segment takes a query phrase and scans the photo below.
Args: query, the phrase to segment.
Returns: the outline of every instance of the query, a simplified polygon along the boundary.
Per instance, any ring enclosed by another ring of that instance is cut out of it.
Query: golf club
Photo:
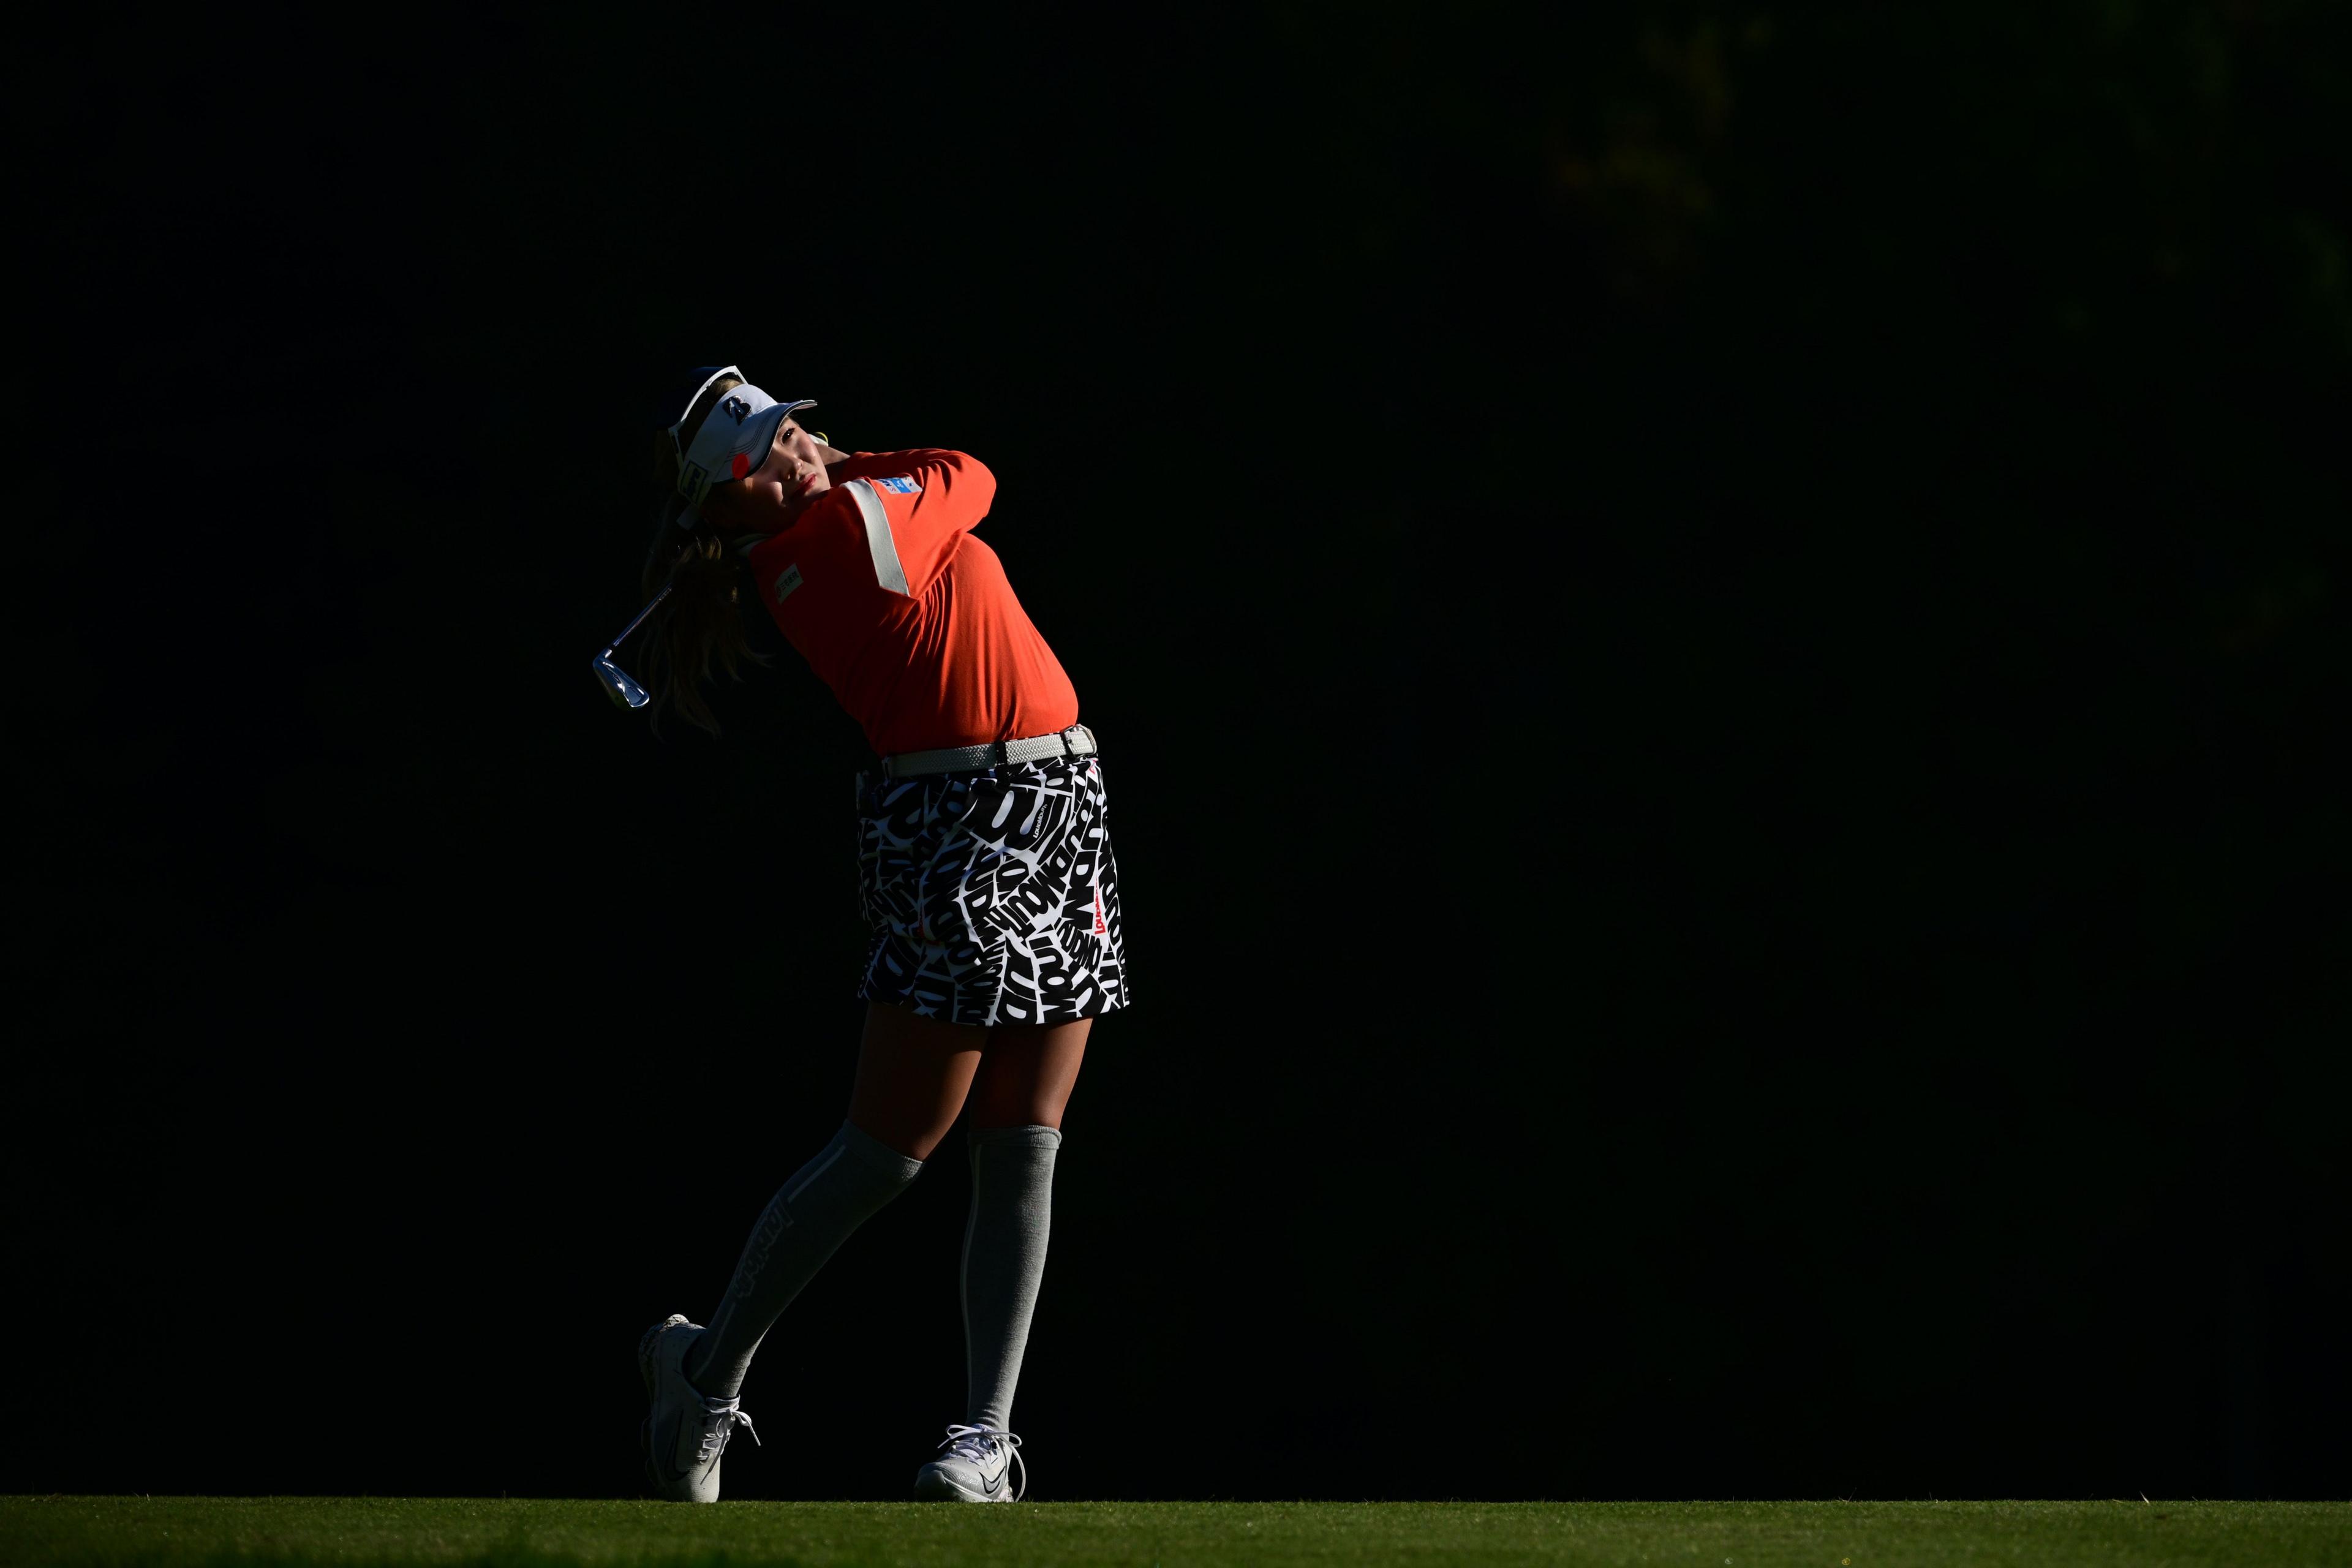
[[[630,709],[643,708],[651,700],[644,688],[612,660],[611,654],[653,611],[669,595],[670,585],[666,584],[592,662],[593,669],[616,705]]]

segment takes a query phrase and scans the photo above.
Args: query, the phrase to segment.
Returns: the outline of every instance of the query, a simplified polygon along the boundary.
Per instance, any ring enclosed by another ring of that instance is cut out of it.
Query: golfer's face
[[[767,461],[751,474],[751,510],[766,517],[791,517],[834,484],[825,473],[825,460],[816,454],[816,440],[792,417],[776,426],[776,439],[767,451]]]
[[[829,488],[830,481],[814,438],[789,416],[781,423],[763,464],[743,479],[721,488],[734,493],[714,517],[724,528],[773,530],[787,526],[814,498]]]

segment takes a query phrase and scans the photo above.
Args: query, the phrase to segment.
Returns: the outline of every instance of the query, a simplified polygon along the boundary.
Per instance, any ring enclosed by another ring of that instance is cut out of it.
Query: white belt
[[[881,761],[881,772],[885,777],[899,778],[911,775],[981,770],[998,765],[1026,763],[1061,756],[1080,757],[1095,754],[1097,746],[1091,730],[1081,723],[1058,733],[963,747],[938,749],[885,756]]]

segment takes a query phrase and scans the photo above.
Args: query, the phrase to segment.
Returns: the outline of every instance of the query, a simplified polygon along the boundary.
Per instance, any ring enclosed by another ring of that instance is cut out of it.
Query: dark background
[[[663,1312],[706,1314],[760,1205],[841,1117],[857,1021],[848,784],[862,742],[792,653],[721,695],[722,741],[614,712],[585,665],[635,608],[649,403],[688,363],[736,361],[846,446],[964,447],[1000,477],[992,540],[1104,737],[1139,1005],[1099,1026],[1061,1161],[1054,1254],[1017,1413],[1043,1496],[2346,1495],[2347,923],[2346,430],[2352,429],[2352,41],[2342,7],[2287,3],[1621,4],[1171,9],[1024,20],[982,7],[501,18],[429,34],[391,13],[257,27],[133,9],[13,57],[15,505],[7,1239],[11,1489],[606,1494],[635,1489],[635,1336]],[[768,1444],[730,1458],[730,1496],[895,1496],[961,1401],[954,1270],[966,1182],[956,1141],[792,1309],[746,1389]]]

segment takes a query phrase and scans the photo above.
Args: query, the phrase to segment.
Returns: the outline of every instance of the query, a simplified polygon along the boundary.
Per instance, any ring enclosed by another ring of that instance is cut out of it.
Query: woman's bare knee
[[[897,1006],[873,1003],[868,1008],[848,1117],[851,1122],[880,1142],[913,1159],[927,1161],[952,1125],[963,1105],[988,1037],[986,1029],[922,1017]]]
[[[977,1129],[1032,1125],[1059,1128],[1077,1077],[1092,1020],[1085,1019],[1057,1025],[1001,1026],[991,1029],[970,1094],[971,1125]]]

